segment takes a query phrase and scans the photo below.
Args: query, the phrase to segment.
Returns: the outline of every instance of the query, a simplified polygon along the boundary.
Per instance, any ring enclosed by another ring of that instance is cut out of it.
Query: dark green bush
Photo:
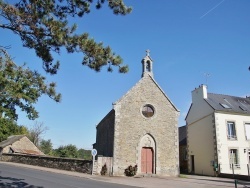
[[[137,165],[134,166],[134,167],[131,165],[129,166],[125,169],[125,172],[124,172],[126,176],[132,176],[136,175],[137,169]]]
[[[106,175],[107,173],[107,167],[105,163],[103,167],[102,165],[101,174],[102,175]]]

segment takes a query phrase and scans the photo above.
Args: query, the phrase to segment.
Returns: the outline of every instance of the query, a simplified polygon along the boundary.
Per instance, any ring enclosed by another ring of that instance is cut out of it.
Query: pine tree
[[[57,94],[55,90],[56,84],[52,82],[53,83],[46,84],[46,79],[37,72],[25,68],[25,66],[17,66],[8,55],[5,51],[0,49],[0,118],[10,119],[8,120],[14,121],[18,119],[18,115],[15,109],[18,107],[27,114],[28,118],[32,120],[38,117],[38,113],[33,105],[38,101],[39,96],[46,95],[48,96],[57,102],[59,102],[62,94]]]
[[[104,47],[103,43],[98,43],[89,37],[88,33],[76,34],[76,24],[70,25],[68,20],[73,17],[82,17],[90,12],[90,8],[92,4],[96,3],[96,9],[100,9],[106,2],[115,15],[125,15],[131,12],[131,8],[126,6],[122,0],[31,0],[21,0],[14,4],[9,1],[0,0],[0,29],[8,30],[19,37],[24,47],[35,50],[36,55],[41,59],[44,70],[48,73],[52,74],[56,74],[59,68],[60,62],[54,59],[53,54],[56,53],[60,54],[62,48],[65,48],[68,53],[82,53],[83,57],[81,63],[96,71],[100,71],[103,66],[108,66],[107,70],[112,72],[114,66],[119,68],[119,73],[126,73],[129,66],[123,65],[121,57],[115,54],[109,46]],[[33,120],[38,117],[38,113],[34,107],[34,105],[42,95],[47,95],[58,103],[62,96],[55,91],[56,85],[54,82],[47,84],[46,78],[37,72],[31,70],[25,66],[17,66],[6,51],[9,49],[0,45],[0,118],[4,118],[11,121],[19,119],[15,109],[18,107],[23,111],[27,113],[28,118]]]
[[[42,59],[45,71],[51,74],[56,74],[59,67],[59,61],[55,61],[52,55],[52,52],[60,53],[62,47],[65,47],[68,53],[81,52],[83,55],[82,64],[87,66],[99,72],[102,66],[108,65],[108,71],[112,71],[112,66],[118,66],[121,73],[125,73],[129,70],[127,66],[122,66],[122,61],[121,57],[113,52],[109,46],[105,47],[102,43],[98,43],[89,37],[88,33],[76,34],[75,33],[77,27],[76,24],[69,25],[69,17],[82,17],[86,14],[90,13],[91,4],[96,3],[96,8],[100,9],[104,3],[108,3],[108,6],[112,9],[114,14],[119,15],[125,15],[131,12],[131,8],[126,6],[122,0],[55,0],[21,0],[15,4],[11,4],[0,0],[0,18],[4,20],[0,22],[0,28],[7,29],[20,36],[23,46],[35,50],[37,56]]]

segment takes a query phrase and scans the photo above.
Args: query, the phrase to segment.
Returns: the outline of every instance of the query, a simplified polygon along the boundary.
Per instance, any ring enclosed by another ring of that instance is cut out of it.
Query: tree
[[[109,46],[105,47],[104,48],[103,43],[98,43],[89,37],[88,33],[76,34],[76,24],[70,25],[69,20],[70,17],[82,17],[86,14],[90,13],[90,8],[93,3],[96,3],[96,8],[100,9],[104,3],[108,3],[108,6],[112,9],[114,14],[119,15],[125,15],[131,12],[131,7],[127,7],[122,0],[57,0],[53,1],[49,0],[20,0],[15,4],[11,4],[2,0],[0,0],[0,16],[3,20],[0,24],[0,28],[9,30],[20,37],[24,47],[30,48],[35,50],[37,56],[42,59],[44,70],[51,74],[56,74],[59,67],[59,61],[55,62],[51,52],[60,53],[62,47],[65,47],[68,53],[81,52],[83,55],[82,64],[87,66],[99,72],[102,67],[109,64],[108,71],[112,71],[112,66],[118,66],[121,73],[124,73],[128,71],[128,66],[122,66],[122,58],[114,53]]]
[[[81,149],[78,150],[78,158],[79,158],[87,160],[91,160],[92,159],[91,150],[86,150],[81,148]]]
[[[53,55],[55,53],[60,54],[62,48],[65,48],[68,53],[83,53],[83,58],[81,63],[96,71],[100,71],[102,67],[108,65],[108,71],[112,71],[114,66],[119,67],[119,73],[126,73],[128,70],[128,66],[122,64],[122,60],[120,56],[115,54],[109,46],[104,47],[103,43],[98,43],[89,37],[88,33],[76,34],[76,24],[69,25],[69,19],[73,17],[82,17],[86,14],[90,13],[90,8],[93,3],[96,3],[96,8],[100,9],[106,2],[116,15],[125,15],[131,12],[131,8],[126,6],[122,0],[57,0],[53,1],[49,0],[22,0],[18,1],[14,4],[0,0],[0,28],[7,30],[20,37],[24,47],[35,50],[36,55],[41,59],[44,70],[48,73],[53,74],[57,73],[60,64],[58,60],[54,60]],[[47,95],[58,103],[62,95],[56,93],[55,89],[57,85],[53,82],[45,85],[46,79],[37,72],[29,69],[24,66],[17,66],[7,54],[7,48],[0,45],[0,118],[6,118],[10,120],[17,120],[18,116],[16,112],[17,107],[26,112],[29,119],[34,119],[38,117],[38,113],[33,106],[41,95]]]
[[[60,147],[54,150],[54,155],[58,157],[74,158],[78,158],[78,154],[77,150],[78,151],[76,146],[71,144],[64,146],[60,146]]]
[[[48,130],[48,127],[44,126],[44,123],[42,122],[38,122],[36,121],[34,125],[33,123],[33,125],[29,130],[29,134],[28,136],[31,141],[37,146],[39,146],[40,140],[41,140],[41,136]]]
[[[49,155],[53,155],[53,145],[50,139],[48,140],[44,140],[43,138],[40,142],[39,147],[44,154]]]
[[[28,135],[28,130],[25,126],[21,126],[17,125],[15,121],[11,121],[3,118],[0,118],[0,142],[1,142],[7,139],[9,136],[14,135]]]
[[[45,77],[41,76],[38,72],[29,70],[25,66],[18,66],[14,63],[10,57],[4,49],[0,49],[0,118],[4,118],[8,119],[12,121],[18,119],[18,115],[16,112],[16,108],[19,107],[23,111],[27,113],[28,118],[33,120],[38,117],[38,112],[35,110],[34,105],[38,100],[39,96],[46,95],[48,96],[57,102],[59,102],[62,94],[57,94],[55,90],[56,84],[54,83],[49,83],[47,86]]]

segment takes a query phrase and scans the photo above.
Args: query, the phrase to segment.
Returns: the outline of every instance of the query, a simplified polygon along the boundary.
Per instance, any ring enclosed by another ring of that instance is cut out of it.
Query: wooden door
[[[153,149],[148,147],[143,147],[141,153],[141,173],[153,173]]]
[[[191,173],[195,173],[195,166],[194,159],[194,155],[191,155]]]

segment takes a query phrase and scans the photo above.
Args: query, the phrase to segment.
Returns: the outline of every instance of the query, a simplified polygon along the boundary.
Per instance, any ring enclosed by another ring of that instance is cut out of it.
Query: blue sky
[[[129,65],[130,71],[126,74],[118,74],[116,67],[113,73],[108,73],[105,66],[99,74],[80,64],[82,58],[80,54],[66,54],[63,50],[59,57],[61,64],[60,72],[52,77],[47,75],[49,80],[57,82],[57,90],[63,94],[62,103],[55,103],[47,97],[42,97],[36,105],[40,115],[38,122],[42,122],[50,129],[43,135],[43,139],[51,139],[55,148],[61,145],[73,144],[80,148],[91,149],[95,140],[96,126],[101,120],[112,108],[112,104],[124,95],[141,77],[141,59],[146,55],[145,50],[150,49],[150,54],[154,62],[153,68],[154,78],[170,99],[180,111],[179,126],[185,125],[185,117],[191,103],[191,91],[201,84],[208,84],[208,92],[244,97],[250,94],[249,88],[250,84],[250,73],[247,69],[250,65],[250,0],[166,0],[162,1],[148,0],[141,1],[125,0],[125,3],[133,7],[132,14],[125,16],[114,16],[105,5],[99,12],[94,10],[81,20],[75,20],[78,25],[77,32],[87,32],[97,41],[101,41],[106,45],[110,45],[115,52],[123,57],[124,63]],[[34,51],[23,48],[19,39],[8,32],[1,30],[0,43],[6,45],[11,45],[10,54],[15,58],[15,62],[19,64],[26,62],[30,68],[38,70],[45,75],[40,62],[35,56]],[[35,123],[26,118],[25,114],[20,113],[18,123],[29,126]]]

